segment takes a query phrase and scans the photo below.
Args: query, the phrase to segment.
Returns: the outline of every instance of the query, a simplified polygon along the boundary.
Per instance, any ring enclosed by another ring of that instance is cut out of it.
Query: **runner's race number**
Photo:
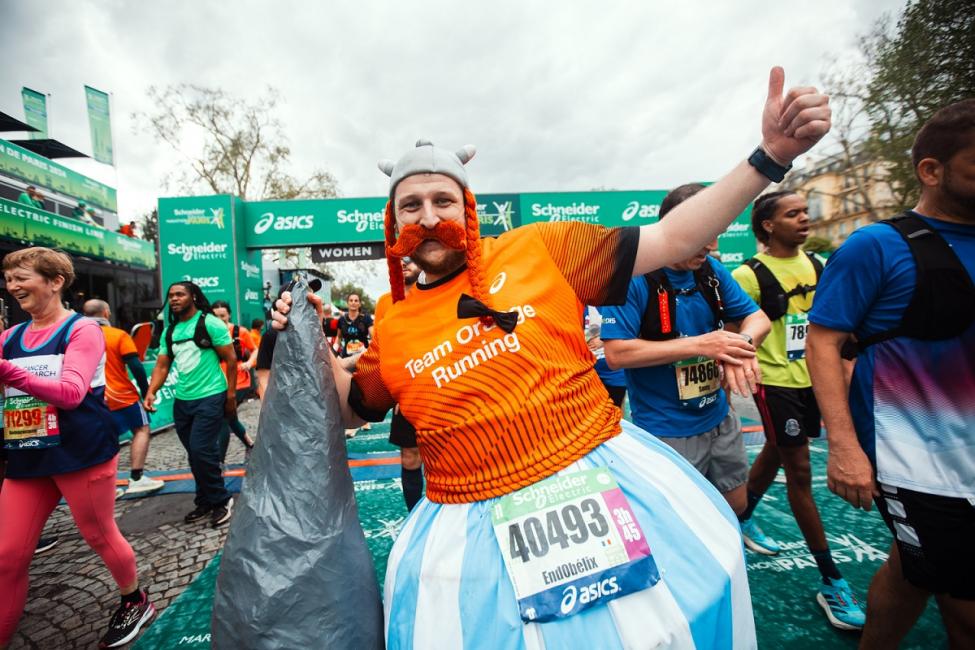
[[[517,598],[522,619],[527,622],[539,622],[572,616],[586,609],[652,586],[658,582],[660,577],[645,536],[628,501],[607,468],[559,474],[498,499],[492,508],[492,522],[508,575]]]
[[[539,558],[544,557],[554,546],[565,550],[572,544],[584,544],[589,538],[590,534],[595,537],[605,537],[610,532],[609,524],[599,504],[595,499],[590,498],[582,501],[580,505],[570,504],[558,510],[551,510],[545,513],[545,524],[539,517],[531,516],[519,523],[512,523],[509,527],[509,553],[512,560],[519,559],[523,562],[528,562],[532,557]]]
[[[682,407],[702,408],[711,404],[716,400],[716,394],[720,386],[720,369],[716,361],[707,357],[697,356],[677,362],[674,365],[680,403]]]
[[[786,348],[787,358],[791,361],[802,359],[805,355],[806,340],[808,333],[809,324],[807,314],[803,313],[799,314],[786,314]]]

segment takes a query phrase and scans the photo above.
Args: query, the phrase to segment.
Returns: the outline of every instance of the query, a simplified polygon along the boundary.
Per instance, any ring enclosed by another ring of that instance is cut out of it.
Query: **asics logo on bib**
[[[577,588],[571,584],[563,590],[563,597],[560,607],[562,614],[567,615],[575,609],[576,605],[585,605],[605,596],[613,595],[621,590],[617,582],[617,578],[614,576]]]
[[[20,443],[20,448],[29,447],[36,447],[41,445],[39,440],[34,439],[32,440],[27,440]]]
[[[712,394],[704,396],[698,404],[698,408],[703,408],[715,402],[717,399],[718,393],[712,393]]]
[[[273,228],[273,230],[308,230],[314,228],[314,215],[276,215],[272,212],[268,212],[263,214],[261,218],[254,226],[254,232],[259,235],[264,233]]]

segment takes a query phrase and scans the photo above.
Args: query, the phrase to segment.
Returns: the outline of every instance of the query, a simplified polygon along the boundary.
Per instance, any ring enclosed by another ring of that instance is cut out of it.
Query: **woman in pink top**
[[[7,254],[2,263],[7,290],[31,317],[30,321],[10,328],[1,335],[0,384],[4,385],[3,455],[6,462],[6,476],[0,492],[0,649],[8,647],[26,602],[29,564],[43,526],[63,496],[83,537],[105,562],[121,592],[121,605],[112,617],[99,647],[117,647],[133,639],[155,611],[145,592],[139,586],[134,553],[114,522],[114,505],[118,447],[117,430],[104,401],[104,337],[98,324],[62,307],[62,293],[74,279],[73,265],[66,254],[37,246]]]

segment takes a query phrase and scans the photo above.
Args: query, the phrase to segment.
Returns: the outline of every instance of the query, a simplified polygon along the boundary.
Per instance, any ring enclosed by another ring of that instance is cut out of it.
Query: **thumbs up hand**
[[[831,110],[828,103],[830,99],[813,87],[801,87],[791,88],[783,97],[784,81],[784,70],[777,66],[771,69],[769,79],[768,94],[762,118],[763,149],[777,162],[785,166],[810,149],[829,131],[831,122]]]

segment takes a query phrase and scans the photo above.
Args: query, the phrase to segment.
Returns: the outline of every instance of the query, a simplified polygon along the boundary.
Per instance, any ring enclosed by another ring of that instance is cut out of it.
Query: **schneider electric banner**
[[[38,92],[26,87],[22,87],[22,95],[25,117],[25,122],[29,125],[39,130],[28,134],[30,139],[44,139],[48,138],[46,96],[42,93]]]
[[[36,185],[40,190],[54,190],[66,196],[84,200],[90,205],[94,205],[113,212],[117,212],[116,190],[5,140],[0,140],[0,172],[9,174]]]
[[[550,221],[581,221],[610,227],[621,226],[640,226],[657,221],[661,204],[668,191],[618,191],[520,194],[521,223],[528,223]],[[721,262],[731,270],[756,253],[756,244],[751,231],[749,206],[718,239]]]
[[[85,85],[85,92],[92,143],[93,156],[96,161],[114,166],[112,138],[110,120],[110,103],[108,94]]]
[[[241,216],[243,201],[232,196],[205,196],[201,197],[166,198],[159,200],[160,265],[163,290],[175,281],[189,280],[200,286],[210,302],[222,299],[232,306],[233,317],[236,322],[249,324],[252,319],[263,318],[263,295],[261,288],[260,251],[247,251],[238,244],[242,234]]]
[[[245,242],[248,248],[272,248],[294,246],[307,246],[313,243],[350,243],[383,241],[385,198],[361,198],[357,199],[332,199],[248,202],[244,206]]]
[[[155,256],[152,244],[143,240],[130,238],[112,231],[4,199],[0,199],[0,237],[30,245],[60,248],[68,252],[97,259],[110,261],[147,269],[155,269]]]
[[[659,207],[667,191],[608,191],[601,192],[541,193],[520,195],[521,209],[521,218],[524,223],[566,221],[579,221],[611,227],[620,226],[639,226],[655,222],[659,214]]]

